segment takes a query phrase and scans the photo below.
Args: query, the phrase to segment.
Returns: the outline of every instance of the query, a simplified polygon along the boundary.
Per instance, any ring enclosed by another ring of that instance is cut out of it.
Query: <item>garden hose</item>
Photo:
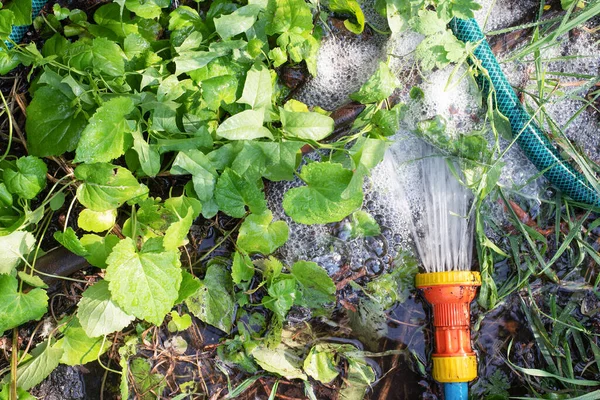
[[[546,178],[555,186],[575,201],[588,204],[593,206],[600,207],[600,194],[587,179],[564,159],[521,104],[515,92],[506,78],[480,28],[474,19],[467,20],[454,18],[450,24],[451,29],[459,40],[466,42],[479,43],[473,52],[479,66],[486,71],[490,81],[482,77],[478,81],[485,95],[489,94],[490,84],[494,91],[494,97],[497,108],[509,120],[513,134],[517,142],[527,157]]]
[[[13,47],[13,43],[19,43],[22,39],[25,34],[28,30],[30,26],[28,25],[22,25],[18,26],[13,26],[11,33],[9,36],[9,40],[6,40],[5,43],[9,49]],[[47,0],[32,0],[32,18],[34,18],[38,15],[45,4],[46,4]]]

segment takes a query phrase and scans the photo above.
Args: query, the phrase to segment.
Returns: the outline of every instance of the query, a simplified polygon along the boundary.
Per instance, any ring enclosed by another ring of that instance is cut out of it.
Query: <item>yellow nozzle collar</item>
[[[476,356],[440,357],[432,356],[433,366],[432,374],[434,379],[438,382],[445,383],[468,382],[474,380],[477,376],[477,363]]]
[[[479,272],[471,271],[445,271],[443,272],[425,273],[417,274],[415,279],[416,287],[418,288],[423,287],[443,285],[468,285],[481,286],[481,278]]]

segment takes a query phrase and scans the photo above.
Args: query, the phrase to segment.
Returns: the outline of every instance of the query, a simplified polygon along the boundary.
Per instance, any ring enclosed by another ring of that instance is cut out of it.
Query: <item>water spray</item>
[[[421,189],[423,198],[418,210],[413,210],[413,218],[418,218],[413,233],[415,244],[425,272],[416,275],[416,286],[433,309],[434,343],[435,350],[432,356],[432,373],[435,380],[444,384],[445,398],[455,400],[468,398],[468,383],[477,377],[477,360],[470,343],[470,303],[474,300],[477,289],[481,284],[480,273],[470,271],[472,258],[473,226],[469,217],[473,194],[461,184],[452,173],[445,159],[434,154],[429,146],[424,146],[420,165]]]

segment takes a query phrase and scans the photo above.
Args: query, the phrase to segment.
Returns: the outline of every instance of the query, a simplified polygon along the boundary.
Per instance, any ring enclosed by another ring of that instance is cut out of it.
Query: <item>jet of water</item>
[[[436,152],[430,145],[423,143],[414,149],[411,155],[413,165],[408,167],[413,179],[406,178],[402,164],[407,163],[406,156],[399,151],[388,151],[385,162],[395,165],[391,169],[396,175],[394,182],[395,197],[407,206],[406,210],[412,223],[413,239],[421,261],[426,272],[439,272],[471,269],[473,233],[473,225],[470,211],[473,198],[471,191],[462,185],[455,174],[460,174],[460,170],[450,160]]]

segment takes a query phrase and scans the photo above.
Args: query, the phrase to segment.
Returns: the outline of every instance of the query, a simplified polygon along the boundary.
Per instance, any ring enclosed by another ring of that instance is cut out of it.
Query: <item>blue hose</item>
[[[13,43],[19,43],[22,39],[25,34],[28,30],[30,26],[28,25],[22,25],[18,26],[13,26],[11,33],[9,36],[9,40],[6,40],[5,43],[9,49],[13,47]],[[39,14],[41,10],[48,0],[32,0],[32,18],[34,18]]]
[[[446,383],[442,386],[444,386],[444,396],[445,400],[468,400],[468,383],[464,382],[460,382],[458,383]]]
[[[488,95],[491,83],[495,93],[495,100],[498,110],[509,119],[512,131],[516,138],[517,142],[527,157],[536,167],[539,171],[543,171],[545,177],[555,186],[574,200],[578,202],[584,203],[600,208],[600,195],[586,177],[571,166],[568,162],[563,159],[557,150],[523,107],[520,102],[515,92],[506,78],[482,32],[477,23],[474,19],[465,20],[454,18],[449,25],[458,39],[464,42],[479,43],[474,51],[474,55],[479,61],[482,68],[486,70],[489,77],[489,81],[483,77],[478,81],[484,93]]]

